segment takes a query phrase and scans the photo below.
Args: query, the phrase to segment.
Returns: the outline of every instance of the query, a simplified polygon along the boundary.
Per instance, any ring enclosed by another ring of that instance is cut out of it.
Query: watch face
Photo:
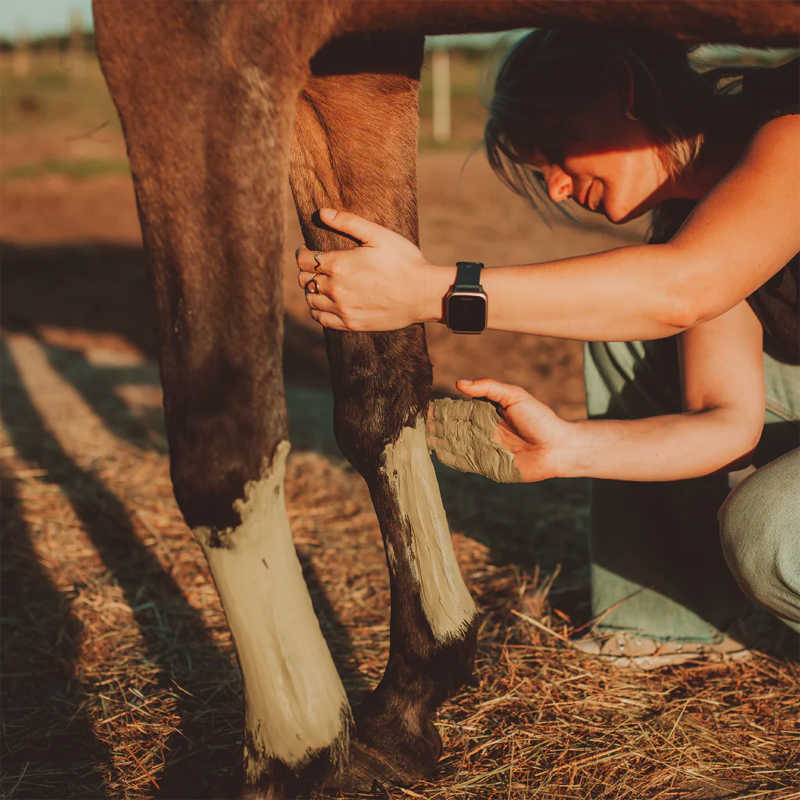
[[[487,300],[485,296],[478,294],[453,294],[448,298],[447,313],[447,325],[452,331],[464,333],[480,333],[486,328],[486,314]]]

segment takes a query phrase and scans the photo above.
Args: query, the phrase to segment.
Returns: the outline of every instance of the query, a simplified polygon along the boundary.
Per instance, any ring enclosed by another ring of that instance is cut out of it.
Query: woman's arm
[[[662,338],[724,313],[757,289],[800,249],[800,115],[772,120],[755,135],[738,165],[702,200],[676,236],[668,244],[625,247],[598,254],[536,265],[492,268],[481,273],[488,298],[489,327],[556,337],[594,341],[622,341]],[[321,257],[320,294],[307,296],[314,317],[326,327],[354,330],[390,330],[418,321],[440,321],[444,295],[455,280],[455,267],[432,266],[405,238],[352,214],[325,212],[325,223],[365,243],[355,250],[330,252]],[[299,281],[304,287],[314,275],[314,256],[305,247],[298,250]]]
[[[489,297],[489,327],[525,332],[589,340],[614,341],[661,338],[718,316],[751,294],[800,250],[800,115],[774,120],[756,134],[739,164],[698,205],[677,234],[667,244],[626,247],[592,256],[537,266],[491,269],[484,273],[484,288]],[[520,298],[530,284],[534,307]],[[565,319],[564,309],[567,304],[578,319]],[[448,276],[440,276],[437,293]]]
[[[680,335],[684,413],[628,421],[602,420],[573,422],[574,445],[564,451],[563,471],[565,475],[644,481],[678,480],[746,467],[760,438],[764,419],[765,397],[762,358],[762,330],[759,321],[744,301],[716,319],[700,324]]]
[[[490,438],[514,456],[513,462],[523,481],[535,481],[553,477],[590,477],[634,481],[665,481],[686,479],[745,466],[760,437],[764,416],[764,384],[762,362],[762,329],[748,304],[741,303],[730,311],[683,334],[682,355],[684,413],[634,420],[564,421],[522,389],[486,379],[456,384],[463,393],[475,398],[486,397],[501,406],[503,419]],[[449,463],[455,463],[446,419],[437,424],[435,403],[429,445]],[[463,425],[456,433],[463,439]]]

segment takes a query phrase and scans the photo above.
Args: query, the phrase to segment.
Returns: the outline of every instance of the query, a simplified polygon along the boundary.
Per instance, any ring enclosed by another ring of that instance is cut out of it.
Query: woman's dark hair
[[[658,146],[665,169],[673,179],[688,170],[698,158],[717,95],[712,81],[693,69],[688,60],[689,46],[677,41],[586,30],[534,30],[514,44],[495,64],[493,96],[486,104],[489,112],[483,140],[489,164],[508,187],[536,205],[542,194],[541,184],[535,174],[523,164],[532,147],[546,153],[548,147],[555,148],[576,140],[581,133],[574,128],[577,115],[600,93],[609,89],[613,64],[624,62],[633,84],[633,106],[624,111],[631,118],[641,120],[653,142]]]

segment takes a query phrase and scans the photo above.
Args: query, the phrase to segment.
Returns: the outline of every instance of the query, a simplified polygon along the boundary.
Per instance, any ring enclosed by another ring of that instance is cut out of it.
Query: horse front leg
[[[340,448],[368,483],[383,535],[391,583],[390,655],[383,678],[374,692],[354,712],[359,740],[351,748],[351,785],[370,785],[374,776],[409,782],[429,772],[441,754],[441,740],[431,720],[434,710],[466,680],[471,673],[476,639],[476,609],[457,564],[425,437],[425,423],[432,379],[423,326],[417,325],[395,332],[366,334],[325,331],[335,397],[335,432]],[[417,241],[418,237],[416,200],[417,96],[422,54],[421,37],[374,36],[367,38],[350,38],[330,45],[311,62],[314,75],[300,96],[292,155],[292,187],[306,243],[315,250],[339,249],[353,244],[313,224],[313,212],[324,205],[351,210]]]
[[[277,51],[265,54],[265,39],[254,30],[250,4],[142,3],[97,2],[95,18],[101,64],[124,126],[157,314],[161,371],[174,491],[184,517],[204,550],[228,620],[243,676],[245,716],[239,797],[262,798],[306,796],[307,787],[342,768],[347,758],[351,717],[345,693],[316,619],[294,548],[284,502],[284,470],[289,447],[281,362],[282,324],[281,270],[284,208],[295,99],[306,72],[290,68],[298,53],[284,37],[270,44]],[[291,30],[284,19],[266,20],[276,30]],[[281,6],[262,3],[261,13],[279,12]]]

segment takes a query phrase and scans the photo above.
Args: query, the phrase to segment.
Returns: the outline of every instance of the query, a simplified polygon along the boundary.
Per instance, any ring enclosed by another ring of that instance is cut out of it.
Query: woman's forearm
[[[695,265],[681,261],[678,253],[667,245],[643,245],[624,247],[601,253],[537,265],[487,268],[481,274],[482,285],[488,296],[488,328],[587,341],[623,341],[656,339],[676,334],[704,318],[726,311],[726,304],[738,302],[736,286],[719,286],[714,299],[715,308],[701,307],[705,274],[714,267],[706,263]],[[443,298],[455,280],[455,267],[432,266],[421,316],[427,321],[440,321],[443,311]]]
[[[559,475],[563,477],[588,477],[633,481],[664,481],[690,479],[726,469],[738,469],[746,466],[762,430],[759,425],[743,426],[740,414],[733,408],[713,408],[708,410],[633,420],[589,420],[570,423],[574,428],[570,444],[559,451]]]

